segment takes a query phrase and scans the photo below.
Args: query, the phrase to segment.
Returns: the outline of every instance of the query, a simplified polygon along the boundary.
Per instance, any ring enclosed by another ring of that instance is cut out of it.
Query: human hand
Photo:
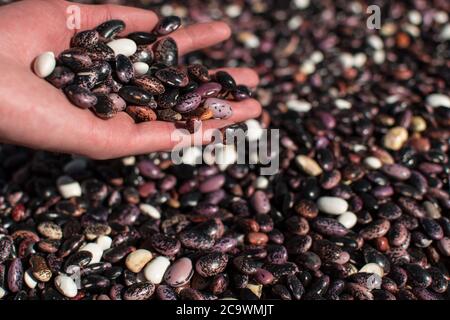
[[[105,159],[171,149],[178,143],[170,138],[172,133],[176,128],[176,123],[157,121],[135,124],[130,116],[122,112],[112,119],[106,121],[98,118],[92,112],[74,107],[67,99],[62,91],[56,89],[49,83],[37,77],[30,69],[35,57],[45,51],[52,51],[57,55],[68,47],[72,37],[76,32],[94,28],[102,22],[112,19],[121,19],[127,24],[125,34],[137,31],[151,31],[158,22],[156,14],[151,11],[114,5],[86,5],[76,4],[80,8],[81,26],[80,30],[70,30],[67,26],[67,7],[75,4],[59,0],[25,0],[0,8],[0,68],[2,75],[0,79],[0,140],[5,143],[17,144],[33,148],[59,152],[72,153],[98,159]],[[181,55],[217,44],[229,38],[231,30],[224,22],[209,22],[180,28],[170,35],[177,43]],[[208,129],[219,128],[259,116],[261,109],[259,103],[251,98],[241,102],[231,102],[234,113],[230,119],[204,121],[202,126],[203,132]],[[258,84],[258,76],[253,70],[246,68],[230,68],[224,69],[234,77],[237,83],[253,87]]]

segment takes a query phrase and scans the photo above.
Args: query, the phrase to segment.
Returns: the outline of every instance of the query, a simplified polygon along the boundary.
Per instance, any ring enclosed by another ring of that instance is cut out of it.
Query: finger
[[[180,55],[183,55],[190,52],[212,46],[224,41],[231,36],[231,29],[226,23],[218,21],[214,22],[200,23],[181,28],[169,35],[172,38],[176,41]]]
[[[230,118],[221,120],[217,119],[208,120],[203,122],[202,127],[204,130],[213,129],[218,129],[222,128],[251,119],[259,117],[261,114],[262,110],[261,106],[259,102],[253,99],[249,99],[239,102],[230,102],[232,106],[233,110],[233,114]]]
[[[215,119],[209,120],[202,122],[200,130],[193,134],[181,136],[174,134],[171,143],[163,150],[169,151],[175,147],[182,147],[194,145],[211,143],[216,138],[218,134],[215,130],[221,129],[237,123],[243,122],[249,119],[258,117],[261,113],[261,106],[255,99],[248,99],[244,101],[236,103],[232,103],[233,111],[232,117],[223,120]]]
[[[257,100],[253,99],[248,99],[238,102],[230,102],[232,106],[233,110],[233,115],[229,119],[235,123],[259,117],[261,115],[262,109],[260,104]]]
[[[253,69],[249,68],[221,68],[219,69],[212,70],[211,69],[210,74],[214,74],[218,71],[225,71],[227,72],[233,77],[237,84],[241,84],[253,88],[257,86],[259,82],[259,77],[258,75]]]
[[[190,145],[194,141],[199,141],[206,143],[211,141],[211,132],[206,132],[206,130],[218,129],[259,116],[261,112],[261,106],[255,99],[248,99],[241,102],[231,102],[233,110],[233,115],[229,119],[221,120],[210,120],[202,122],[202,130],[195,135],[206,133],[200,139],[194,135],[189,134],[184,130],[179,130],[184,128],[183,124],[160,121],[147,122],[136,125],[130,117],[123,113],[119,114],[114,118],[102,123],[111,127],[109,133],[105,133],[100,127],[98,133],[102,136],[101,141],[96,142],[102,146],[98,151],[96,157],[102,158],[121,157],[119,156],[142,154],[159,150],[170,150],[175,147]]]
[[[92,29],[96,27],[107,20],[117,19],[125,21],[126,27],[122,34],[127,34],[132,32],[143,31],[149,32],[152,31],[158,22],[158,17],[153,11],[117,5],[106,4],[104,5],[80,5],[81,12],[80,13],[80,30]]]

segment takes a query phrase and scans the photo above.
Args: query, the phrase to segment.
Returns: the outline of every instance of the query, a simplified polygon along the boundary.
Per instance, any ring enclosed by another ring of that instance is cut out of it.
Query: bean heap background
[[[44,78],[57,88],[63,89],[69,100],[78,107],[92,109],[97,116],[104,119],[109,119],[115,116],[118,112],[125,111],[137,122],[141,122],[157,120],[170,121],[186,120],[188,129],[193,133],[202,120],[229,118],[232,114],[231,104],[217,97],[229,98],[240,101],[250,97],[251,93],[246,86],[236,84],[235,80],[225,71],[216,72],[213,76],[215,82],[213,82],[207,68],[200,64],[192,64],[185,66],[178,66],[178,50],[176,42],[168,35],[181,26],[181,19],[176,16],[163,17],[152,32],[134,32],[120,39],[118,35],[125,31],[127,25],[121,20],[106,21],[92,30],[81,31],[74,36],[71,42],[71,49],[65,50],[56,58],[53,52],[42,53],[34,60],[34,71],[40,77]]]
[[[281,171],[274,176],[260,177],[260,165],[216,165],[172,165],[166,153],[98,162],[4,145],[0,154],[2,187],[0,234],[8,235],[0,240],[0,285],[3,299],[214,299],[218,298],[257,299],[265,298],[322,300],[395,299],[410,300],[449,299],[450,209],[449,161],[450,115],[448,57],[450,33],[448,1],[376,1],[368,3],[341,1],[217,1],[161,2],[157,5],[165,15],[176,15],[192,22],[225,18],[235,30],[233,38],[222,46],[187,56],[187,64],[201,60],[206,67],[252,65],[262,77],[256,96],[266,109],[259,121],[247,121],[249,139],[258,138],[261,127],[279,128],[281,132]],[[381,30],[371,30],[366,27],[366,5],[377,4],[382,8]],[[78,265],[82,271],[82,288],[76,289],[68,276]],[[183,158],[190,164],[197,153],[194,149]],[[223,154],[233,160],[233,148],[223,149]],[[141,2],[114,1],[137,5]]]

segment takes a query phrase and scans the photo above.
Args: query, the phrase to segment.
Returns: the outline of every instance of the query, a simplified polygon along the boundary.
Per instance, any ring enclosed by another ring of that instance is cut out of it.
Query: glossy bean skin
[[[106,39],[111,39],[124,30],[126,26],[125,23],[121,20],[115,19],[117,20],[110,20],[103,23],[96,27],[96,31],[98,32],[100,36]]]
[[[14,258],[16,259],[13,259],[10,265],[8,270],[7,279],[8,287],[11,292],[16,293],[20,291],[23,285],[23,279],[24,273],[22,261],[18,258]]]
[[[219,3],[212,7],[188,2],[162,8],[164,15],[181,12],[182,18],[167,17],[151,30],[128,30],[122,21],[110,21],[94,29],[80,31],[56,59],[56,70],[45,79],[48,90],[82,88],[72,103],[84,109],[84,116],[119,117],[140,132],[150,128],[182,127],[193,133],[219,119],[241,118],[249,105],[255,118],[220,129],[222,135],[244,129],[248,157],[245,164],[211,164],[207,155],[201,164],[191,165],[203,152],[192,147],[182,154],[188,164],[175,164],[168,152],[135,155],[113,160],[96,161],[82,157],[36,151],[10,145],[1,145],[0,202],[0,286],[6,300],[39,299],[65,299],[51,281],[56,275],[69,273],[68,264],[80,270],[82,285],[74,300],[130,299],[193,300],[224,299],[274,300],[432,300],[449,299],[446,263],[450,255],[449,188],[449,134],[450,117],[446,68],[440,52],[447,49],[441,4],[416,2],[392,5],[380,34],[369,31],[363,20],[353,17],[359,6],[344,11],[338,3],[326,3],[326,11],[315,10],[315,5],[295,2],[288,7],[270,3]],[[200,23],[207,16],[230,18],[236,33],[225,43],[179,59],[177,44],[181,19]],[[170,264],[166,270],[161,264],[161,281],[152,291],[146,283],[156,275],[132,272],[126,264],[127,257],[141,248],[150,251],[154,258]],[[247,148],[267,130],[279,129],[280,138],[270,142],[270,154],[279,160],[277,174],[263,175],[264,163],[247,163],[263,156]],[[260,86],[253,91],[239,82],[251,75],[233,78],[235,71],[212,71],[224,67],[252,67],[260,79]],[[12,292],[7,283],[10,266],[18,263],[22,263],[24,285]],[[70,176],[74,183],[66,186],[80,195],[65,198],[66,191],[56,182],[60,176]],[[79,248],[87,244],[100,262],[92,263]],[[28,275],[45,280],[47,268],[52,274],[50,281],[39,281],[34,289]],[[107,45],[114,40],[126,40],[124,47],[113,50]],[[425,50],[431,40],[439,52],[431,56]],[[129,86],[145,91],[148,99],[130,92]],[[258,116],[255,101],[238,103],[252,97],[264,107]],[[236,154],[224,148],[219,151],[229,160]],[[117,60],[126,60],[125,67],[117,68]],[[335,197],[331,204],[322,202],[324,197]],[[129,144],[142,143],[136,136]],[[129,92],[128,102],[122,95]],[[335,50],[339,44],[346,50]]]
[[[157,43],[154,48],[155,58],[155,62],[162,63],[168,66],[173,66],[178,64],[178,50],[176,42],[170,37],[167,37]]]

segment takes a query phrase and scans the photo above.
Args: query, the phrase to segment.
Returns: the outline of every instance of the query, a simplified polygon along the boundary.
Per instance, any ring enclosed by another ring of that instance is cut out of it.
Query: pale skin
[[[78,31],[90,29],[109,19],[120,19],[126,22],[127,27],[123,35],[137,31],[151,31],[158,22],[158,17],[153,11],[113,5],[78,5],[81,10],[81,23],[80,30],[72,30],[67,27],[67,7],[75,4],[59,0],[27,0],[0,7],[0,75],[0,142],[5,143],[16,144],[36,149],[75,154],[98,159],[107,159],[158,151],[169,150],[178,143],[170,138],[176,127],[174,123],[158,121],[137,124],[124,112],[109,120],[103,120],[96,117],[91,111],[79,109],[70,103],[62,92],[34,74],[31,67],[35,57],[45,51],[53,51],[56,55],[68,48],[72,37]],[[181,55],[214,45],[228,39],[231,34],[229,26],[222,22],[210,22],[182,27],[170,35],[177,43]],[[203,129],[219,128],[259,116],[262,108],[256,100],[249,99],[242,102],[233,102],[233,116],[226,120],[208,120],[203,123]],[[246,68],[225,68],[235,79],[237,83],[255,87],[258,83],[258,76],[253,70]]]

